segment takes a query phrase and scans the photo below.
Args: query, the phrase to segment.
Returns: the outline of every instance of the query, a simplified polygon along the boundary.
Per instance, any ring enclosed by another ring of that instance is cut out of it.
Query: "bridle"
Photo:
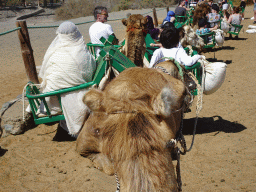
[[[132,33],[135,29],[140,30],[142,30],[144,36],[146,36],[148,32],[149,31],[144,29],[133,27],[127,27],[126,33],[127,32],[132,31]]]

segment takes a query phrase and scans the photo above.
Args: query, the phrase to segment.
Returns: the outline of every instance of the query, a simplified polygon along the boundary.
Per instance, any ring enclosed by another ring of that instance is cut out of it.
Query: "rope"
[[[155,62],[156,63],[152,66],[154,66],[159,63],[160,63],[161,60],[166,59],[173,61],[173,62],[177,67],[179,71],[179,73],[183,82],[184,82],[184,77],[183,68],[181,66],[174,58],[170,57],[163,57],[161,58]],[[168,71],[167,73],[169,74]],[[165,70],[166,72],[166,69]]]
[[[205,79],[205,66],[203,65],[210,63],[204,58],[203,58],[198,61],[201,63],[202,71],[202,85],[201,87],[193,73],[189,72],[188,74],[196,84],[197,86],[197,100],[196,111],[196,115],[193,132],[193,136],[191,144],[188,150],[186,144],[186,143],[183,133],[182,135],[183,121],[183,114],[182,112],[182,117],[181,126],[179,131],[177,135],[177,141],[179,141],[183,150],[182,152],[180,149],[180,154],[184,155],[187,153],[185,152],[190,152],[193,146],[195,138],[196,128],[199,115],[200,112],[202,108],[203,96],[203,90]]]
[[[117,175],[117,173],[115,173],[116,182],[117,184],[117,188],[116,192],[120,192],[120,186],[119,179]]]

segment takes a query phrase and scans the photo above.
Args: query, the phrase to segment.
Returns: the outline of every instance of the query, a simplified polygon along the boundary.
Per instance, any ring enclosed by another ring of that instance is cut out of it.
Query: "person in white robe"
[[[43,93],[75,86],[93,81],[93,76],[96,69],[96,64],[95,60],[86,47],[83,37],[74,23],[65,20],[59,27],[56,32],[57,36],[52,42],[45,54],[39,75],[42,79],[41,86]],[[77,137],[82,126],[89,112],[89,110],[82,100],[83,97],[88,90],[88,88],[73,92],[69,92],[61,95],[62,110],[66,120],[60,122],[60,126],[67,131],[72,136]],[[47,103],[53,116],[62,112],[56,96],[47,98]],[[41,105],[40,113],[44,113],[44,106]]]

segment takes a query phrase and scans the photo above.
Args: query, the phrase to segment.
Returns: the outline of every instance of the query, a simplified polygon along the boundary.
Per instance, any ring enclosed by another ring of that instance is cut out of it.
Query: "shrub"
[[[131,9],[153,8],[156,7],[164,7],[171,6],[177,3],[177,0],[120,0],[104,0],[99,3],[101,4],[96,4],[97,0],[69,0],[68,2],[64,4],[59,8],[55,11],[56,18],[54,19],[59,20],[65,20],[75,18],[88,16],[93,15],[93,11],[96,5],[100,5],[105,6],[107,7],[109,11],[117,11]]]
[[[55,11],[55,19],[58,20],[65,20],[82,17],[93,15],[94,5],[90,0],[83,0],[71,1],[71,0],[64,4]]]

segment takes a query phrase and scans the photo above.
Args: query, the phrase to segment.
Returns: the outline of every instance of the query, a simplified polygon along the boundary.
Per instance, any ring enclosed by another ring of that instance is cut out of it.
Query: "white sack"
[[[226,67],[227,67],[226,63],[220,62],[213,62],[215,63],[210,63],[205,66],[205,77],[204,90],[204,94],[208,95],[213,93],[217,91],[221,86],[225,79],[226,71]]]
[[[221,30],[223,30],[226,34],[229,30],[229,23],[228,25],[227,20],[226,22],[225,20],[221,22]]]
[[[256,29],[256,26],[254,25],[249,25],[248,28],[251,29]]]
[[[219,47],[223,45],[224,41],[224,32],[222,30],[218,29],[215,31],[215,40],[217,44],[218,47],[219,45]]]
[[[249,29],[245,31],[247,32],[245,33],[256,33],[256,29]]]

